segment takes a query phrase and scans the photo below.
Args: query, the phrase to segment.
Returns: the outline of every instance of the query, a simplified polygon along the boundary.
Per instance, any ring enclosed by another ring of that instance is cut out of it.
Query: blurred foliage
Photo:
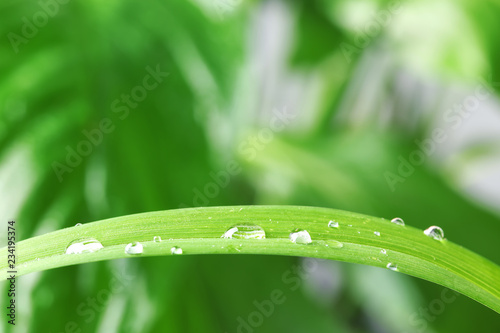
[[[397,171],[398,156],[409,156],[436,124],[424,116],[448,107],[445,93],[457,82],[474,86],[482,76],[491,84],[499,80],[498,1],[437,1],[403,2],[363,47],[357,46],[359,36],[381,11],[389,12],[393,1],[244,1],[226,0],[188,2],[179,0],[146,2],[10,1],[0,3],[0,74],[0,178],[2,221],[15,217],[21,239],[84,222],[133,213],[197,205],[266,204],[291,204],[323,206],[387,217],[402,216],[408,224],[421,228],[436,224],[444,228],[448,238],[498,263],[499,212],[471,198],[460,186],[449,181],[448,168],[430,159],[391,192],[383,173]],[[304,262],[297,258],[225,256],[214,257],[145,258],[80,265],[19,278],[18,332],[73,332],[72,321],[83,332],[236,332],[239,317],[247,318],[255,309],[254,301],[266,300],[274,289],[283,290],[287,299],[255,332],[491,332],[500,331],[498,314],[462,296],[424,326],[409,319],[441,295],[442,287],[387,271],[336,263],[320,264],[333,272],[322,284],[311,277],[303,280],[299,290],[291,290],[281,276]],[[98,129],[103,119],[109,119],[114,126],[81,162],[58,179],[53,162],[65,163],[69,151],[88,139],[84,133]],[[418,90],[411,90],[410,102],[398,89],[398,74],[406,70],[421,82],[440,83],[433,104],[424,104]],[[273,109],[287,109],[297,116],[284,132],[274,133],[270,141],[240,146],[268,128]],[[123,94],[131,94],[156,67],[169,74],[134,107],[121,100]],[[99,305],[92,319],[79,313],[80,306],[109,287],[115,275],[125,275],[123,287]],[[199,197],[217,173],[224,169],[229,161],[238,161],[242,170],[212,196]],[[340,286],[326,301],[318,297],[334,283]],[[356,48],[348,57],[341,44]],[[115,100],[129,111],[116,112]],[[272,40],[274,30],[287,33]],[[0,332],[11,332],[3,320]],[[325,287],[315,294],[306,290],[317,288]]]

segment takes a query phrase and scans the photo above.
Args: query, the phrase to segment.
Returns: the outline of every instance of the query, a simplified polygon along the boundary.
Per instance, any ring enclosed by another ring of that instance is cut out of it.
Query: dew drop
[[[344,244],[338,241],[333,240],[329,240],[326,245],[327,247],[336,248],[338,249],[343,248]]]
[[[162,240],[160,236],[154,236],[153,241],[156,242],[161,242]]]
[[[125,249],[125,253],[128,254],[132,255],[141,254],[143,253],[143,246],[141,243],[137,242],[133,242],[126,245]]]
[[[335,221],[331,220],[330,222],[329,220],[328,227],[333,228],[337,228],[339,227],[339,223]]]
[[[90,253],[95,252],[103,248],[103,246],[98,240],[91,238],[87,239],[83,239],[75,240],[70,243],[66,249],[65,254],[73,254]]]
[[[380,236],[380,232],[376,231],[374,231],[374,233],[376,236]]]
[[[402,219],[398,217],[397,217],[393,219],[392,218],[391,222],[398,225],[405,226],[405,224],[403,220],[404,219]]]
[[[397,265],[392,263],[388,263],[386,266],[386,268],[387,268],[392,271],[398,271]]]
[[[436,226],[432,226],[424,230],[424,234],[436,240],[438,240],[440,241],[444,239],[444,232],[440,227]]]
[[[312,243],[312,240],[310,235],[307,230],[297,230],[295,231],[290,233],[289,238],[293,243],[302,244],[308,244]]]
[[[235,239],[265,239],[265,232],[260,226],[254,225],[239,225],[229,228],[220,238]]]
[[[382,254],[387,255],[387,253],[386,249],[383,249],[379,252]]]
[[[82,223],[76,223],[75,226],[76,227],[82,226]]]
[[[171,248],[171,254],[174,255],[179,255],[183,254],[183,252],[182,248],[178,247],[175,247],[175,246]]]

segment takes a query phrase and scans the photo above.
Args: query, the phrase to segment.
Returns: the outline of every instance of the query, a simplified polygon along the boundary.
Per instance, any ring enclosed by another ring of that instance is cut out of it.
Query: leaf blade
[[[77,227],[67,228],[25,240],[17,243],[18,260],[18,275],[74,264],[128,257],[123,250],[126,244],[133,241],[140,241],[144,246],[143,256],[170,255],[171,246],[180,246],[185,254],[255,254],[303,256],[337,260],[385,268],[389,262],[397,265],[399,272],[425,279],[460,292],[500,313],[500,266],[466,249],[447,240],[437,241],[424,235],[422,231],[412,227],[395,225],[384,219],[327,208],[292,206],[234,206],[179,209],[130,215],[90,223]],[[230,227],[244,223],[255,223],[266,230],[266,239],[260,240],[222,239],[221,235]],[[87,237],[97,238],[105,247],[98,252],[73,255],[64,254],[67,245],[73,240]],[[289,233],[298,228],[309,230],[313,241],[310,245],[294,244],[288,240]],[[339,222],[339,228],[328,228],[328,222],[333,219]],[[7,276],[6,262],[0,264],[0,274]],[[160,243],[152,241],[154,236],[161,236],[164,241]],[[7,248],[2,248],[0,255],[6,255]],[[382,248],[386,250],[386,254],[381,253]],[[338,242],[344,245],[339,249]],[[380,236],[375,235],[376,230]]]

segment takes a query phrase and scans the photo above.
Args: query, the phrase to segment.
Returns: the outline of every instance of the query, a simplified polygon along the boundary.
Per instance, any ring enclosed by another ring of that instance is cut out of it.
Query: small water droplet
[[[220,238],[235,239],[265,239],[265,232],[260,226],[254,225],[239,225],[229,228]]]
[[[347,225],[350,227],[352,227],[352,225],[350,224]]]
[[[174,255],[179,255],[183,254],[183,252],[182,248],[174,246],[174,247],[171,248],[171,254]]]
[[[125,248],[125,253],[128,254],[132,255],[141,254],[143,253],[143,246],[141,243],[137,242],[133,242],[128,244],[127,244]]]
[[[91,238],[87,239],[82,239],[76,240],[71,242],[66,249],[65,253],[68,254],[73,254],[90,253],[95,252],[103,248],[103,246],[98,240]]]
[[[308,244],[312,243],[312,240],[310,235],[307,230],[297,230],[295,231],[290,233],[289,238],[293,243],[302,244]]]
[[[76,227],[82,226],[82,223],[76,223],[75,226]]]
[[[387,255],[387,253],[386,249],[383,249],[379,252],[382,254]]]
[[[335,221],[331,220],[330,222],[329,220],[328,227],[333,228],[337,228],[339,227],[339,223]]]
[[[161,242],[162,240],[160,236],[154,236],[154,242]]]
[[[397,265],[392,263],[388,263],[386,266],[386,268],[390,269],[392,271],[398,271]]]
[[[444,232],[440,227],[436,226],[431,226],[424,231],[424,234],[436,240],[438,240],[440,241],[444,239]]]
[[[328,240],[326,246],[333,248],[337,248],[338,249],[343,247],[344,246],[343,243],[342,243],[338,241],[333,240],[329,240],[329,242]]]
[[[208,217],[208,219],[212,219],[212,217]]]
[[[393,219],[392,218],[391,222],[398,225],[405,226],[405,224],[403,220],[404,219],[402,219],[398,217],[397,217]]]
[[[376,231],[374,231],[374,233],[376,236],[380,236],[380,232]]]

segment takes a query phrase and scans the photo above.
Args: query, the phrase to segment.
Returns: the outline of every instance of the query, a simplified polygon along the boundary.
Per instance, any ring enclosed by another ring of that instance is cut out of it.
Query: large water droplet
[[[290,233],[289,238],[293,243],[302,244],[308,244],[312,243],[312,240],[310,235],[307,230],[297,230],[295,231]]]
[[[265,232],[260,226],[254,225],[239,225],[229,228],[220,238],[237,239],[265,239]]]
[[[436,226],[431,226],[424,231],[424,234],[428,236],[434,238],[432,239],[438,240],[440,241],[444,239],[444,232],[440,227]]]
[[[71,242],[66,249],[66,254],[73,254],[90,253],[95,252],[103,248],[103,246],[98,240],[91,238],[87,239],[82,239],[76,240]]]
[[[330,222],[329,220],[328,227],[333,228],[337,228],[339,227],[339,223],[335,221],[331,220]]]
[[[374,233],[376,236],[380,236],[380,232],[376,231],[374,231]]]
[[[154,236],[153,241],[156,242],[161,242],[162,240],[160,236]]]
[[[126,245],[125,249],[125,253],[128,254],[132,255],[141,254],[143,253],[143,246],[141,243],[137,242],[133,242]]]
[[[175,246],[171,248],[171,254],[174,255],[181,255],[183,252],[182,248],[178,247],[175,247]]]
[[[389,263],[386,265],[386,269],[387,268],[393,271],[398,271],[397,265],[392,263]]]
[[[390,221],[398,225],[404,226],[405,224],[403,220],[404,219],[402,219],[398,217],[395,218]]]

